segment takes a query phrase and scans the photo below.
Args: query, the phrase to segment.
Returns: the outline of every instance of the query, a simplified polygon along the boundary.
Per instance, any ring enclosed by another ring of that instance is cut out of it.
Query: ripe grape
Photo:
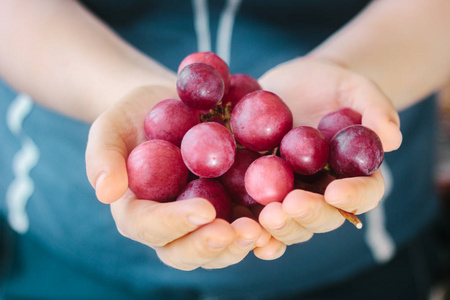
[[[288,131],[292,129],[293,123],[293,117],[290,110],[280,97],[270,92],[261,90],[250,93],[243,97],[236,105],[231,114],[230,125],[236,139],[246,148],[255,151],[264,151],[273,149],[279,145],[283,137]]]
[[[236,150],[236,144],[234,139],[230,132],[221,124],[214,122],[206,122],[193,126],[185,135],[181,144],[181,151],[183,159],[186,165],[191,172],[200,177],[209,178],[213,178],[221,176],[230,168],[234,161]]]
[[[299,126],[289,131],[283,138],[279,148],[281,157],[285,159],[292,167],[295,173],[306,175],[311,175],[319,171],[325,167],[328,161],[329,155],[329,145],[322,133],[313,127],[305,126]]]
[[[220,101],[221,101],[224,94],[224,83],[222,78],[218,71],[208,64],[200,63],[195,63],[186,66],[179,72],[176,84],[178,95],[183,102],[190,107],[201,110],[209,110],[217,106]]]
[[[186,66],[190,64],[197,63],[204,63],[209,65],[216,69],[221,76],[223,80],[224,84],[224,90],[225,94],[229,89],[230,83],[230,77],[231,77],[230,73],[229,68],[226,62],[222,60],[219,56],[214,53],[210,52],[195,52],[185,57],[180,64],[178,69],[178,73],[180,73],[182,69]]]
[[[290,165],[283,159],[274,155],[266,155],[268,156],[263,156],[255,160],[249,167],[245,175],[245,186],[248,193],[254,200],[263,205],[266,205],[272,202],[282,202],[288,193],[293,190],[294,182],[294,174]]]
[[[226,189],[231,197],[231,200],[235,203],[239,205],[248,206],[252,206],[258,203],[247,193],[244,180],[246,171],[252,162],[262,156],[257,152],[245,149],[237,150],[234,163],[228,171],[220,177],[218,179]]]
[[[360,125],[362,117],[360,113],[355,111],[350,108],[341,108],[322,117],[318,125],[318,130],[322,132],[328,142],[329,142],[336,133],[342,129],[349,126],[354,125]]]
[[[188,170],[183,162],[180,149],[171,143],[163,140],[150,140],[140,144],[131,151],[127,160],[127,168],[129,188],[135,193],[138,198],[163,202],[175,199],[187,182],[188,174]]]
[[[177,198],[177,201],[194,198],[203,198],[209,201],[214,207],[216,211],[216,218],[221,218],[231,222],[232,210],[232,204],[228,194],[224,188],[217,180],[211,179],[202,178],[191,181],[187,184],[185,188],[180,194]]]
[[[145,119],[144,124],[144,128],[147,138],[151,140],[154,139],[160,139],[168,141],[179,147],[180,147],[182,139],[186,132],[195,125],[200,123],[200,119],[198,111],[186,105],[182,101],[175,99],[167,99],[158,103],[150,110]]]
[[[257,80],[250,76],[245,74],[233,74],[230,79],[230,87],[228,91],[224,96],[222,102],[223,107],[229,103],[231,106],[231,108],[234,108],[241,98],[251,92],[257,91],[262,89]]]
[[[342,178],[345,177],[366,176],[370,175],[378,169],[383,160],[384,154],[381,142],[376,133],[367,127],[360,125],[352,125],[341,130],[334,136],[330,142],[330,156],[329,163],[332,170],[337,176]]]

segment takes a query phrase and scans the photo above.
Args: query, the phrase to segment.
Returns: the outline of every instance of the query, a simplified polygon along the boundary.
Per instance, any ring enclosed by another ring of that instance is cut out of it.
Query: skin
[[[231,224],[216,219],[212,204],[201,198],[163,204],[152,201],[140,201],[127,189],[126,158],[131,149],[145,138],[142,126],[145,112],[162,99],[176,97],[175,84],[176,74],[128,45],[75,1],[47,0],[36,2],[17,0],[3,0],[0,11],[0,75],[14,88],[30,95],[39,103],[67,115],[92,123],[86,153],[87,176],[101,202],[109,204],[118,229],[123,235],[153,248],[161,260],[168,265],[183,270],[199,268],[223,268],[239,262],[251,251],[260,259],[271,260],[282,257],[287,245],[303,242],[311,238],[313,234],[336,229],[345,221],[335,207],[360,214],[376,207],[384,192],[384,181],[379,171],[368,177],[348,178],[331,182],[323,196],[299,190],[292,191],[282,203],[273,203],[260,210],[258,223],[249,211],[237,207],[238,219]],[[288,104],[295,117],[295,124],[316,126],[321,116],[342,106],[348,106],[363,114],[362,123],[372,129],[380,136],[385,151],[393,151],[400,146],[402,138],[397,110],[404,109],[444,85],[450,76],[450,40],[442,37],[450,36],[450,2],[443,0],[377,0],[354,20],[306,56],[294,59],[269,70],[259,81],[263,88],[275,92]]]

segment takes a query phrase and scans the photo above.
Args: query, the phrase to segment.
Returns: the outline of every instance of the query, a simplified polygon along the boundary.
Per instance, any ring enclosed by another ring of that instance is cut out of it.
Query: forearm
[[[450,80],[450,1],[444,0],[379,0],[374,2],[356,18],[317,48],[311,53],[312,57],[331,59],[373,80],[393,102],[397,109],[405,108],[440,88]]]
[[[30,95],[41,104],[77,118],[92,121],[113,102],[137,86],[152,84],[168,85],[174,83],[175,75],[165,68],[137,51],[121,39],[75,1],[48,0],[37,1],[4,0],[0,7],[0,74],[13,88]]]

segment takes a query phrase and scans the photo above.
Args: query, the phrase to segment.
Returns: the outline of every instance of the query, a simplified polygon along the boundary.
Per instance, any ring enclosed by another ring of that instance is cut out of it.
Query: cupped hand
[[[128,189],[128,178],[126,168],[126,160],[131,150],[146,139],[143,124],[146,115],[152,106],[165,99],[178,98],[174,85],[169,87],[157,86],[139,87],[112,105],[93,123],[90,132],[86,152],[86,168],[89,181],[95,189],[97,197],[100,201],[111,205],[111,211],[118,229],[122,235],[153,248],[161,260],[169,266],[183,270],[191,270],[199,267],[208,268],[222,268],[239,262],[257,246],[261,257],[265,259],[275,259],[284,253],[285,245],[271,237],[254,218],[238,217],[231,224],[221,219],[216,219],[215,209],[207,200],[198,198],[172,202],[160,203],[155,201],[138,199],[134,193]]]
[[[298,58],[282,64],[272,69],[263,75],[259,81],[263,89],[271,91],[279,95],[290,108],[294,117],[294,126],[306,125],[316,127],[321,117],[328,113],[343,107],[349,107],[362,114],[362,125],[369,127],[379,135],[385,152],[396,150],[400,146],[402,138],[399,128],[399,117],[392,103],[372,81],[341,66],[329,61],[306,58]],[[305,241],[311,238],[314,234],[333,230],[342,225],[345,220],[337,208],[356,214],[362,214],[376,207],[384,193],[384,180],[379,170],[370,176],[339,179],[332,181],[327,187],[323,195],[298,189],[288,194],[282,203],[272,203],[266,206],[259,215],[259,221],[272,236],[288,245]]]

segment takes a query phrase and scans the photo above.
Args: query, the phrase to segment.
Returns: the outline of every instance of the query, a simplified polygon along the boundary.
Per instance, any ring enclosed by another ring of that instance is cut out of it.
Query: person
[[[1,135],[1,245],[0,294],[2,299],[344,299],[351,297],[370,299],[426,299],[445,262],[439,239],[439,208],[434,183],[435,100],[431,95],[446,83],[450,75],[450,2],[441,0],[319,1],[259,1],[245,0],[207,1],[68,1],[48,0],[36,2],[3,0],[0,11],[0,74],[5,83],[0,87]],[[323,114],[345,106],[353,108],[362,114],[362,124],[372,129],[379,135],[386,153],[382,168],[370,176],[334,180],[322,195],[295,190],[281,203],[266,205],[257,219],[243,216],[230,223],[215,218],[214,208],[204,199],[196,198],[179,202],[159,203],[137,199],[127,188],[126,157],[133,148],[145,139],[142,123],[147,111],[161,100],[177,97],[175,87],[177,66],[186,55],[198,51],[214,51],[228,62],[232,73],[245,73],[258,78],[262,87],[279,95],[293,111],[295,125],[316,125]],[[336,208],[358,214],[365,225],[360,231],[344,220]]]

